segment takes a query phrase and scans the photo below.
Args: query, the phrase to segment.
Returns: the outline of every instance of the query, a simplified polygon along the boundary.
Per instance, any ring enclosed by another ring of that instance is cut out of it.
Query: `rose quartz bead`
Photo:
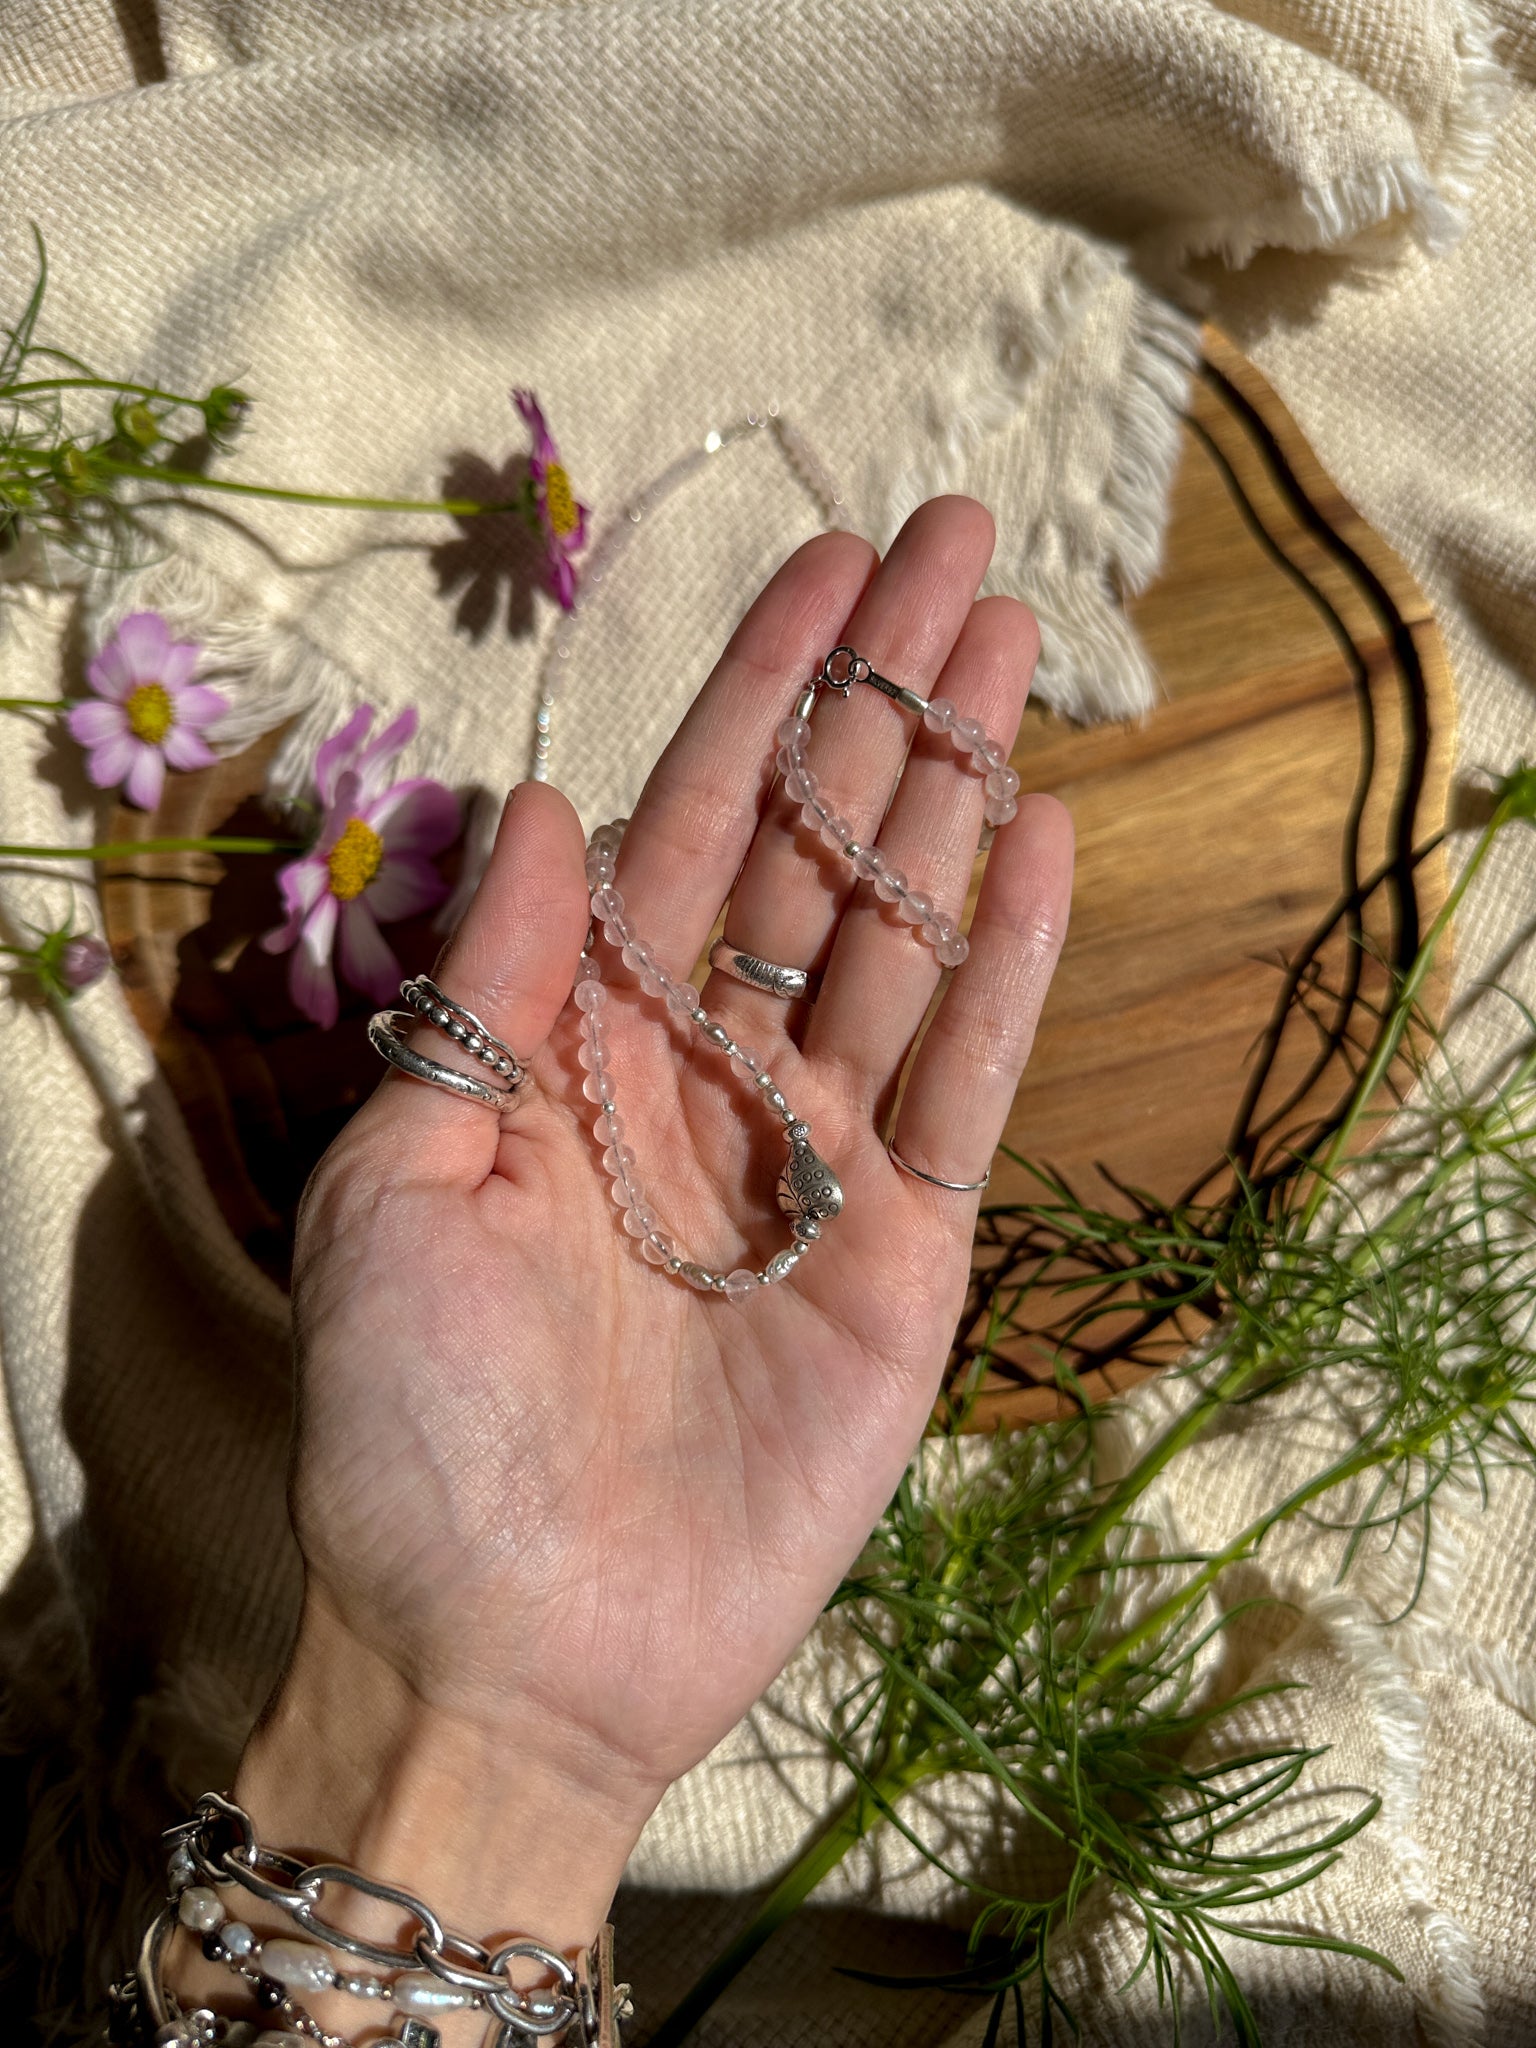
[[[632,1174],[616,1176],[609,1190],[610,1196],[616,1206],[626,1210],[638,1200],[642,1200],[644,1192],[642,1185]]]
[[[987,800],[984,813],[986,823],[996,828],[1006,824],[1016,816],[1018,808],[1016,800],[1011,797],[1004,798],[992,797]]]
[[[581,1091],[590,1102],[597,1103],[613,1098],[611,1084],[605,1072],[600,1068],[586,1074]]]
[[[666,999],[670,1008],[684,1016],[688,1016],[697,1004],[697,992],[689,982],[669,982],[666,991]]]
[[[594,917],[604,920],[622,918],[624,908],[622,897],[612,886],[606,885],[593,892],[591,902]]]
[[[592,835],[590,844],[595,848],[601,848],[616,853],[622,838],[622,829],[616,822],[599,826]]]
[[[664,995],[668,983],[661,973],[652,965],[641,972],[639,979],[642,992],[651,998],[659,998]]]
[[[956,750],[963,753],[970,753],[983,744],[987,737],[984,727],[975,719],[956,717],[951,728],[951,737]]]
[[[629,936],[626,926],[621,921],[609,920],[603,923],[603,934],[606,941],[616,948],[621,948]]]
[[[754,1079],[766,1071],[764,1060],[756,1051],[749,1047],[738,1044],[730,1057],[748,1075]]]
[[[921,927],[934,917],[934,905],[930,898],[918,892],[908,891],[897,905],[901,919]]]
[[[576,983],[599,979],[600,970],[596,962],[588,954],[583,953],[578,960],[574,978]]]
[[[941,966],[948,968],[958,967],[968,955],[969,949],[968,941],[965,936],[957,932],[952,936],[943,939],[933,948],[935,957]]]
[[[802,821],[811,830],[818,833],[829,814],[825,806],[813,791],[802,806]]]
[[[887,902],[895,902],[905,894],[908,885],[906,876],[898,869],[885,865],[874,879],[875,892],[880,899]]]
[[[623,1215],[622,1224],[625,1232],[634,1237],[645,1237],[656,1228],[657,1220],[655,1212],[642,1202],[628,1208]]]
[[[602,1163],[609,1174],[615,1176],[626,1176],[631,1175],[636,1162],[636,1156],[632,1149],[627,1146],[614,1147],[610,1146],[603,1152]]]
[[[776,737],[780,745],[789,748],[808,737],[810,730],[809,721],[797,715],[790,715],[778,727]]]
[[[584,1012],[592,1012],[598,1010],[608,999],[607,989],[600,981],[585,979],[576,984],[573,998],[578,1008]]]
[[[990,773],[1000,771],[1007,763],[1007,752],[993,739],[986,737],[974,750],[975,759],[982,768]]]
[[[641,1253],[648,1262],[658,1266],[666,1264],[668,1260],[676,1256],[672,1243],[658,1232],[654,1232],[641,1240]]]
[[[924,941],[936,948],[942,942],[956,934],[958,928],[953,920],[940,914],[926,922],[921,928],[921,935]]]
[[[925,724],[929,730],[942,733],[950,730],[957,716],[956,708],[950,700],[937,696],[930,701],[923,715]]]
[[[851,863],[855,872],[862,880],[873,881],[884,869],[884,858],[877,850],[861,847],[860,851],[854,856]]]
[[[785,775],[784,782],[785,793],[793,802],[802,803],[808,800],[812,785],[807,782],[799,770],[791,768]]]
[[[986,778],[985,790],[988,797],[1003,798],[1016,796],[1020,788],[1020,777],[1011,767],[1004,765],[993,770]]]
[[[589,1072],[602,1066],[603,1059],[601,1050],[585,1040],[579,1045],[577,1056],[580,1065]]]
[[[724,1283],[724,1292],[731,1301],[739,1301],[758,1288],[759,1284],[755,1273],[747,1269],[736,1269],[726,1276]]]
[[[823,821],[820,828],[822,838],[829,847],[840,851],[853,837],[852,827],[846,819],[833,814]]]
[[[615,1110],[611,1112],[605,1111],[594,1120],[594,1133],[606,1147],[621,1147],[626,1129],[621,1113]]]

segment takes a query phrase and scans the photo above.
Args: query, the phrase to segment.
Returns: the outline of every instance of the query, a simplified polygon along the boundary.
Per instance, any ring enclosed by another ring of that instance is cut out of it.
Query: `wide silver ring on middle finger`
[[[744,984],[786,1001],[814,1000],[820,977],[806,968],[773,962],[738,947],[721,938],[712,943],[708,957],[711,967]]]

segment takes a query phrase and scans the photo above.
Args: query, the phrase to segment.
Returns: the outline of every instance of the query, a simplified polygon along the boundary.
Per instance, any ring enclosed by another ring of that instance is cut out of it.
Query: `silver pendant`
[[[844,1196],[840,1182],[830,1167],[809,1142],[809,1126],[802,1121],[788,1126],[786,1133],[791,1155],[777,1183],[777,1200],[781,1211],[790,1218],[804,1218],[816,1223],[836,1216],[843,1208]]]

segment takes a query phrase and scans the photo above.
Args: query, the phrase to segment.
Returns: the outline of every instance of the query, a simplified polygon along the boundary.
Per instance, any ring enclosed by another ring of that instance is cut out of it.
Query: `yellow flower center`
[[[136,737],[153,745],[162,743],[175,721],[173,702],[167,689],[159,681],[139,684],[128,695],[125,701],[125,710],[131,730]]]
[[[566,469],[561,464],[548,464],[544,474],[544,489],[545,511],[550,527],[557,537],[563,538],[577,528],[579,516],[577,506]]]
[[[380,835],[360,818],[353,815],[330,853],[328,861],[331,891],[340,900],[349,901],[359,896],[376,875],[384,857],[384,843]]]

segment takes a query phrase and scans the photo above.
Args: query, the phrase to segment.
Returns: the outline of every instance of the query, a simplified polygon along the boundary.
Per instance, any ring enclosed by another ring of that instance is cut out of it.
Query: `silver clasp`
[[[854,682],[868,684],[911,713],[920,716],[928,709],[927,700],[916,693],[876,673],[869,661],[848,644],[840,644],[828,653],[817,672],[801,693],[795,709],[799,716],[807,717],[820,690],[829,689],[846,699]]]

